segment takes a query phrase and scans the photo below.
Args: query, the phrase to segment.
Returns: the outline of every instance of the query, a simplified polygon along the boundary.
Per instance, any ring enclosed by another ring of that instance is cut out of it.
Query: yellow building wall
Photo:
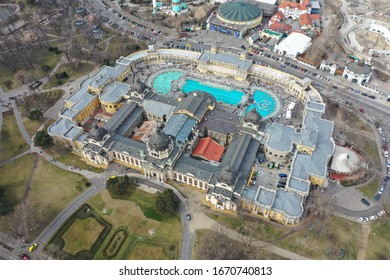
[[[296,147],[299,152],[305,153],[309,155],[311,155],[313,152],[315,150],[306,146],[300,145],[302,144],[297,144]]]
[[[322,186],[324,182],[324,178],[319,177],[315,176],[310,175],[312,176],[309,177],[309,181],[313,184],[317,185]]]
[[[98,99],[97,96],[96,96],[90,104],[86,106],[83,110],[72,119],[76,124],[81,123],[93,113],[99,105],[100,104]]]
[[[101,103],[103,108],[107,113],[111,113],[111,114],[115,113],[118,109],[122,107],[122,104],[119,102],[120,101],[111,103],[107,102],[103,102],[100,100]]]

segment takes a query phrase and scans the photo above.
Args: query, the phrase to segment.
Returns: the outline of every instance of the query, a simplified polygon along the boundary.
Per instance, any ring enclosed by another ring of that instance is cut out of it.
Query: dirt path
[[[368,244],[368,240],[370,235],[371,229],[371,225],[367,223],[362,225],[359,248],[357,256],[358,261],[359,260],[365,260],[366,258],[366,253]]]
[[[35,171],[39,161],[39,155],[35,153],[34,164],[33,162],[33,167],[30,178],[26,188],[21,206],[21,211],[22,215],[21,219],[22,223],[22,235],[24,239],[24,240],[28,240],[29,236],[29,230],[27,222],[28,201],[29,195],[32,185],[35,174]]]

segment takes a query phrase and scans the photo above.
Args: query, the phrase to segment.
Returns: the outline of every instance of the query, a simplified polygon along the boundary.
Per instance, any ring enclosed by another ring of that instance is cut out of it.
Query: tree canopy
[[[42,147],[50,145],[52,142],[52,137],[44,130],[42,130],[37,132],[34,138],[34,145],[37,146],[42,146]]]
[[[175,215],[178,211],[179,207],[179,200],[171,189],[166,189],[162,192],[158,194],[156,200],[156,209],[159,214],[165,216],[171,216]]]
[[[113,176],[107,180],[106,185],[106,186],[110,193],[112,197],[124,196],[129,195],[138,185],[136,178],[125,175],[126,176],[116,177],[118,176]]]
[[[42,119],[43,115],[42,111],[39,109],[32,109],[29,113],[29,119],[31,120],[40,121]]]

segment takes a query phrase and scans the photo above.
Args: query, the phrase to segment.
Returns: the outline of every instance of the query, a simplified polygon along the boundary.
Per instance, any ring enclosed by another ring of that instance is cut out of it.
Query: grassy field
[[[164,252],[164,248],[158,245],[144,242],[137,242],[135,247],[131,253],[128,259],[131,260],[167,260],[169,259]]]
[[[31,76],[31,80],[40,79],[48,74],[41,70],[41,66],[46,65],[52,68],[58,63],[61,57],[61,54],[57,55],[52,52],[49,52],[47,49],[36,53],[36,57],[35,64],[37,65],[36,69],[27,69],[27,73]],[[4,83],[7,81],[12,81],[15,73],[13,73],[7,68],[2,64],[0,64],[0,85],[4,91],[8,91],[18,86],[19,85],[12,84],[11,88],[7,88]],[[24,70],[24,65],[18,65],[16,72],[19,70]]]
[[[318,221],[309,226],[282,239],[274,244],[278,246],[312,259],[338,259],[338,251],[341,249],[345,251],[345,255],[343,259],[356,259],[359,245],[358,241],[360,234],[360,225],[335,216],[331,216],[323,221]]]
[[[376,193],[378,189],[379,185],[381,181],[381,177],[379,175],[375,175],[377,176],[368,184],[359,188],[359,189],[364,195],[370,199],[372,199]]]
[[[92,246],[104,228],[96,219],[92,217],[87,218],[82,220],[81,219],[77,219],[64,234],[62,237],[65,242],[63,250],[68,253],[75,255],[79,252],[83,250],[90,250]],[[88,234],[84,233],[88,232]],[[77,236],[77,238],[74,237]]]
[[[3,205],[6,205],[12,208],[19,204],[22,200],[29,180],[32,172],[33,163],[34,159],[34,155],[29,154],[22,157],[4,165],[0,167],[0,190],[4,190],[4,197],[7,199],[3,201]]]
[[[23,123],[25,128],[31,138],[37,132],[43,121],[31,120],[28,118],[28,112],[25,107],[19,107],[19,110],[21,114]]]
[[[56,73],[60,73],[64,71],[69,75],[69,78],[63,79],[57,79],[54,74],[43,86],[43,89],[48,89],[61,85],[58,83],[64,84],[70,81],[78,78],[88,74],[89,73],[94,69],[95,65],[87,63],[80,63],[79,68],[77,69],[73,69],[72,65],[68,63],[69,64],[64,64],[60,66],[56,72]]]
[[[290,231],[283,227],[277,226],[279,225],[274,225],[256,218],[245,217],[240,215],[236,216],[232,216],[227,214],[219,213],[210,210],[206,210],[205,214],[219,223],[227,227],[236,231],[244,227],[248,227],[252,229],[254,233],[254,237],[257,239],[267,241],[271,241],[284,235]]]
[[[114,232],[119,229],[123,229],[127,231],[129,235],[114,259],[138,258],[143,259],[140,252],[132,253],[135,248],[140,247],[147,246],[148,250],[155,250],[164,252],[164,259],[177,259],[180,251],[181,235],[181,224],[179,216],[171,218],[162,218],[156,215],[155,211],[153,208],[155,196],[138,189],[129,196],[127,200],[113,199],[106,189],[88,201],[88,203],[103,219],[112,224],[113,228],[95,255],[94,259],[105,259],[103,252]],[[157,217],[159,220],[154,219],[150,217]],[[157,247],[154,249],[150,249],[150,247]],[[142,240],[141,245],[138,244]]]
[[[385,217],[372,224],[371,228],[371,232],[368,243],[366,255],[366,259],[375,260],[390,260],[390,245],[389,241],[390,225],[390,217]]]
[[[28,227],[33,230],[30,233],[30,237],[36,237],[42,230],[68,203],[79,195],[86,188],[84,179],[86,180],[82,175],[67,171],[57,167],[44,159],[40,158],[36,168],[33,182],[29,197]]]
[[[3,121],[2,128],[0,136],[0,162],[4,161],[13,157],[27,150],[28,150],[28,146],[21,134],[14,115],[6,116],[3,115]]]
[[[65,92],[61,89],[54,89],[56,90],[51,90],[31,95],[25,96],[23,100],[25,101],[23,102],[19,102],[20,107],[25,107],[26,111],[27,112],[32,109],[38,109],[42,110],[43,113],[51,107],[60,99],[61,99]]]
[[[65,164],[75,166],[82,169],[89,170],[93,172],[99,173],[104,172],[105,169],[92,166],[88,164],[84,161],[81,158],[81,157],[74,154],[69,150],[59,145],[54,145],[54,144],[50,146],[45,148],[45,151],[49,154],[55,159]]]
[[[192,256],[192,259],[198,260],[202,260],[206,259],[202,254],[200,250],[200,246],[203,242],[207,241],[207,237],[214,235],[221,235],[221,234],[215,231],[207,229],[202,229],[200,230],[196,230],[195,233],[195,237],[194,248]],[[258,250],[257,254],[256,255],[256,259],[273,260],[280,260],[284,259],[284,258],[278,255],[272,253],[265,250]],[[236,248],[242,246],[242,243],[238,241],[228,238],[230,244],[232,244],[232,247]]]

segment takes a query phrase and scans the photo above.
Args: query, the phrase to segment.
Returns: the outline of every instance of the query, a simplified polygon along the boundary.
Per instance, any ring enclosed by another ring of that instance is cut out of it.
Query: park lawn
[[[73,69],[70,63],[69,63],[61,65],[57,70],[56,73],[60,73],[64,71],[69,75],[69,78],[63,79],[56,79],[55,74],[43,85],[43,89],[48,89],[54,87],[59,86],[58,82],[62,82],[62,84],[65,84],[70,81],[78,78],[88,74],[89,73],[95,68],[95,64],[84,63],[80,63],[80,65],[78,69]]]
[[[390,219],[388,216],[380,219],[371,225],[371,232],[369,237],[367,249],[366,254],[366,259],[373,260],[390,260],[390,244],[389,240],[390,226]]]
[[[34,154],[29,154],[23,156],[0,167],[0,188],[4,190],[4,194],[7,199],[5,202],[12,207],[17,205],[22,202],[26,188],[30,178],[32,171],[34,159]]]
[[[200,250],[200,245],[207,240],[207,237],[214,235],[218,235],[222,234],[213,230],[207,229],[199,229],[195,231],[195,236],[194,247],[192,253],[192,259],[197,260],[202,260],[206,259],[202,254]],[[265,250],[258,250],[256,257],[256,259],[273,260],[280,260],[284,259],[284,258],[278,255]],[[236,247],[242,246],[242,243],[236,240],[229,238],[228,237],[229,243],[231,243],[233,248],[238,248]]]
[[[19,105],[26,108],[26,112],[27,112],[32,109],[40,109],[44,113],[50,108],[59,100],[61,99],[65,92],[61,89],[56,89],[47,91],[43,92],[40,92],[32,95],[24,96],[23,100],[25,101],[23,103],[19,101]]]
[[[45,151],[55,159],[65,164],[77,167],[85,170],[89,170],[96,173],[100,173],[105,171],[105,169],[96,167],[88,164],[79,156],[73,154],[71,150],[67,149],[60,145],[54,144],[53,144],[48,147],[44,147]]]
[[[25,128],[28,133],[30,137],[34,136],[35,134],[38,130],[42,123],[42,121],[32,120],[29,119],[28,114],[28,113],[25,107],[19,107],[19,110],[21,114],[23,123]]]
[[[365,135],[361,135],[358,131],[350,131],[346,133],[348,139],[365,151],[372,160],[374,164],[377,168],[377,170],[380,170],[381,162],[379,155],[377,146],[375,141],[371,138],[366,137]]]
[[[36,60],[35,65],[37,65],[36,69],[27,69],[27,71],[30,75],[32,80],[36,80],[41,78],[49,74],[41,70],[42,65],[47,65],[53,69],[61,59],[62,54],[57,55],[52,52],[50,52],[46,49],[36,53]],[[17,69],[14,73],[4,66],[5,65],[0,64],[0,85],[3,89],[6,92],[15,88],[17,86],[13,84],[10,88],[5,87],[4,83],[7,81],[12,81],[15,73],[21,70],[25,69],[24,65],[18,65]]]
[[[72,255],[76,255],[79,252],[83,250],[89,251],[95,242],[104,228],[104,226],[99,223],[94,217],[89,217],[85,219],[76,219],[66,232],[62,236],[65,244],[62,250]],[[89,234],[84,234],[87,232]]]
[[[120,229],[124,229],[128,231],[129,235],[114,259],[127,259],[138,243],[139,239],[163,249],[164,254],[166,259],[175,259],[179,258],[181,239],[181,224],[179,215],[169,218],[152,215],[152,217],[156,217],[160,220],[156,220],[145,214],[144,210],[147,209],[146,213],[150,215],[151,211],[155,211],[153,207],[155,198],[155,194],[151,194],[138,189],[125,199],[113,199],[107,189],[88,200],[88,203],[103,219],[112,224],[113,228],[96,253],[93,259],[104,259],[103,251],[109,240],[116,230]],[[153,236],[148,232],[154,231]],[[136,255],[131,257],[137,257],[138,253]]]
[[[377,192],[381,181],[381,177],[378,175],[375,176],[375,177],[370,183],[358,188],[367,198],[372,199]]]
[[[4,161],[24,152],[28,150],[28,146],[20,132],[17,123],[15,116],[13,114],[9,116],[3,116],[3,121],[2,128],[0,136],[0,162]]]
[[[29,197],[28,225],[31,230],[30,235],[30,239],[34,239],[58,214],[67,204],[83,192],[86,188],[85,182],[87,181],[83,176],[69,171],[64,170],[54,165],[42,158],[40,158],[35,171],[33,182]]]
[[[167,260],[171,259],[164,253],[164,248],[156,244],[149,243],[138,241],[135,246],[128,259],[131,260]]]
[[[345,250],[345,255],[343,259],[349,259],[353,260],[357,258],[357,254],[359,246],[360,229],[361,229],[359,224],[335,216],[331,216],[323,220],[319,220],[308,226],[276,242],[275,245],[312,259],[338,259],[338,253],[340,249]]]
[[[271,241],[280,237],[288,233],[289,230],[281,226],[271,224],[265,221],[260,220],[259,218],[244,216],[240,214],[234,216],[209,210],[205,210],[205,214],[212,219],[221,224],[233,230],[238,230],[243,227],[248,227],[253,229],[254,234],[254,238],[265,241]]]

